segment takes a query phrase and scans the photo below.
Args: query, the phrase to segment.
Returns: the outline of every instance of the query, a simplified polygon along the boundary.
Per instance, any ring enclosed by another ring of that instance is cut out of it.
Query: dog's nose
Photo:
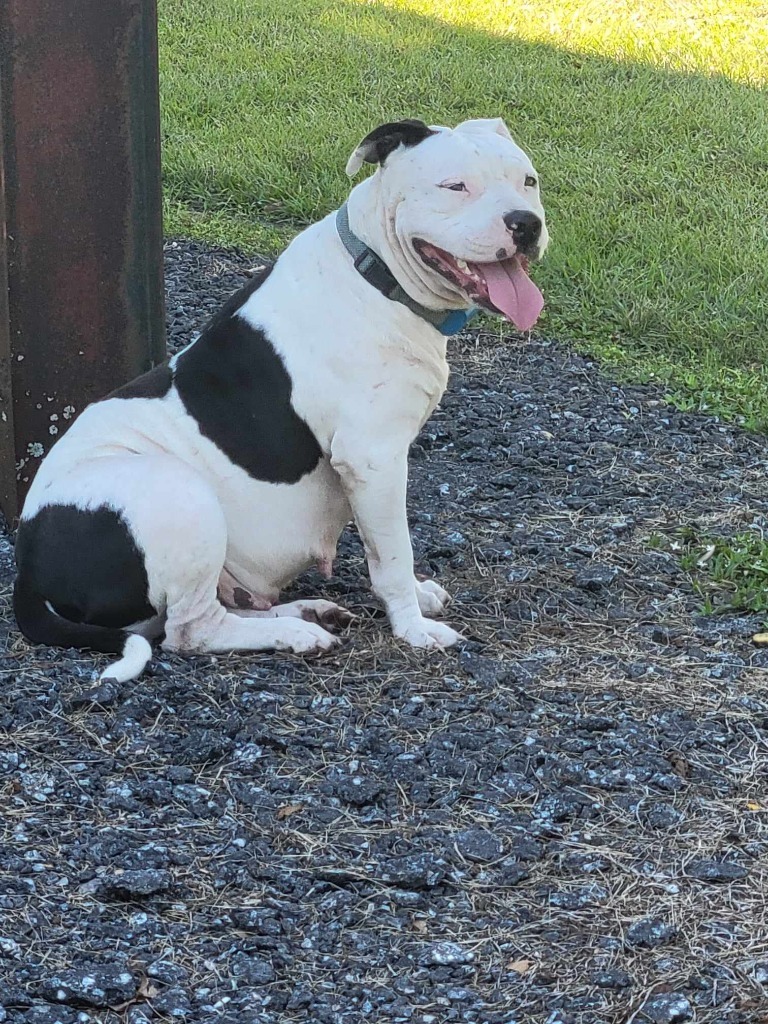
[[[530,211],[517,210],[506,213],[503,218],[505,225],[511,233],[516,246],[520,250],[524,251],[534,249],[541,235],[542,227],[542,221],[536,214]]]

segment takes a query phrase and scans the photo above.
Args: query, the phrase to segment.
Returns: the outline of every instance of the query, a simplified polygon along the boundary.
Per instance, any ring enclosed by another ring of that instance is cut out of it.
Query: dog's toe
[[[276,607],[274,611],[278,617],[286,616],[299,618],[305,621],[315,623],[326,628],[343,627],[349,624],[357,617],[346,609],[330,601],[319,599],[313,600],[300,600]]]
[[[429,579],[417,580],[416,585],[417,597],[421,614],[429,618],[433,618],[441,615],[450,601],[450,596],[447,591],[434,581]]]
[[[317,624],[305,620],[297,619],[284,623],[277,649],[282,650],[289,650],[296,654],[311,655],[327,652],[340,642],[337,638]]]
[[[452,646],[464,640],[463,635],[444,623],[436,622],[423,618],[407,626],[395,634],[400,638],[404,640],[414,647],[424,649],[444,649]]]
[[[323,611],[311,610],[302,614],[302,618],[306,621],[311,621],[323,626],[327,629],[340,628],[347,626],[354,621],[358,616],[339,606]]]

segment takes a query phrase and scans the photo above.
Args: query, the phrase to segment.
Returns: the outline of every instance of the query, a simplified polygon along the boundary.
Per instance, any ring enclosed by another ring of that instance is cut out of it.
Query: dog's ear
[[[488,119],[473,119],[465,121],[458,125],[456,131],[479,132],[491,132],[499,135],[507,139],[512,140],[512,136],[502,118],[492,118]]]
[[[364,163],[382,164],[389,155],[401,145],[412,146],[437,133],[422,121],[414,119],[405,119],[399,121],[386,123],[371,131],[361,142],[351,155],[346,166],[346,173],[351,177],[357,173]]]

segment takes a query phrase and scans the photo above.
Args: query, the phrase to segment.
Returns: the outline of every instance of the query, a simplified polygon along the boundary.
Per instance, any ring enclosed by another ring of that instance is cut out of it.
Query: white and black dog
[[[385,606],[394,634],[417,648],[448,647],[461,638],[450,626],[431,620],[442,613],[449,597],[437,583],[416,580],[406,512],[407,458],[410,445],[436,406],[447,384],[446,337],[460,329],[477,306],[502,314],[525,331],[541,312],[542,296],[527,274],[527,261],[541,255],[548,241],[536,172],[501,120],[469,120],[452,129],[407,120],[380,125],[363,140],[346,165],[351,176],[367,161],[377,171],[352,190],[346,205],[298,235],[271,268],[260,273],[226,303],[196,341],[167,363],[87,408],[44,459],[29,491],[18,532],[14,608],[21,631],[34,642],[121,654],[102,676],[127,681],[141,673],[151,656],[150,641],[164,633],[163,647],[177,651],[216,652],[276,649],[307,653],[330,649],[337,639],[323,627],[352,616],[327,600],[277,604],[281,588],[313,563],[330,575],[339,535],[352,518],[363,538],[373,589]]]

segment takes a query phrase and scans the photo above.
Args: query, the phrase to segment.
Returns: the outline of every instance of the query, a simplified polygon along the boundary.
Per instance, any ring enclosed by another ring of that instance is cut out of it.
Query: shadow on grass
[[[539,330],[568,339],[638,376],[671,380],[682,399],[742,418],[752,427],[768,425],[768,331],[763,305],[767,287],[764,211],[768,202],[768,120],[763,92],[721,77],[682,73],[460,27],[378,4],[226,0],[213,8],[199,0],[167,0],[160,11],[165,169],[169,229],[253,248],[274,249],[293,232],[341,202],[349,185],[342,171],[348,153],[364,133],[380,121],[398,116],[415,116],[447,125],[472,116],[503,116],[540,171],[553,240],[549,256],[536,273],[549,301]]]

